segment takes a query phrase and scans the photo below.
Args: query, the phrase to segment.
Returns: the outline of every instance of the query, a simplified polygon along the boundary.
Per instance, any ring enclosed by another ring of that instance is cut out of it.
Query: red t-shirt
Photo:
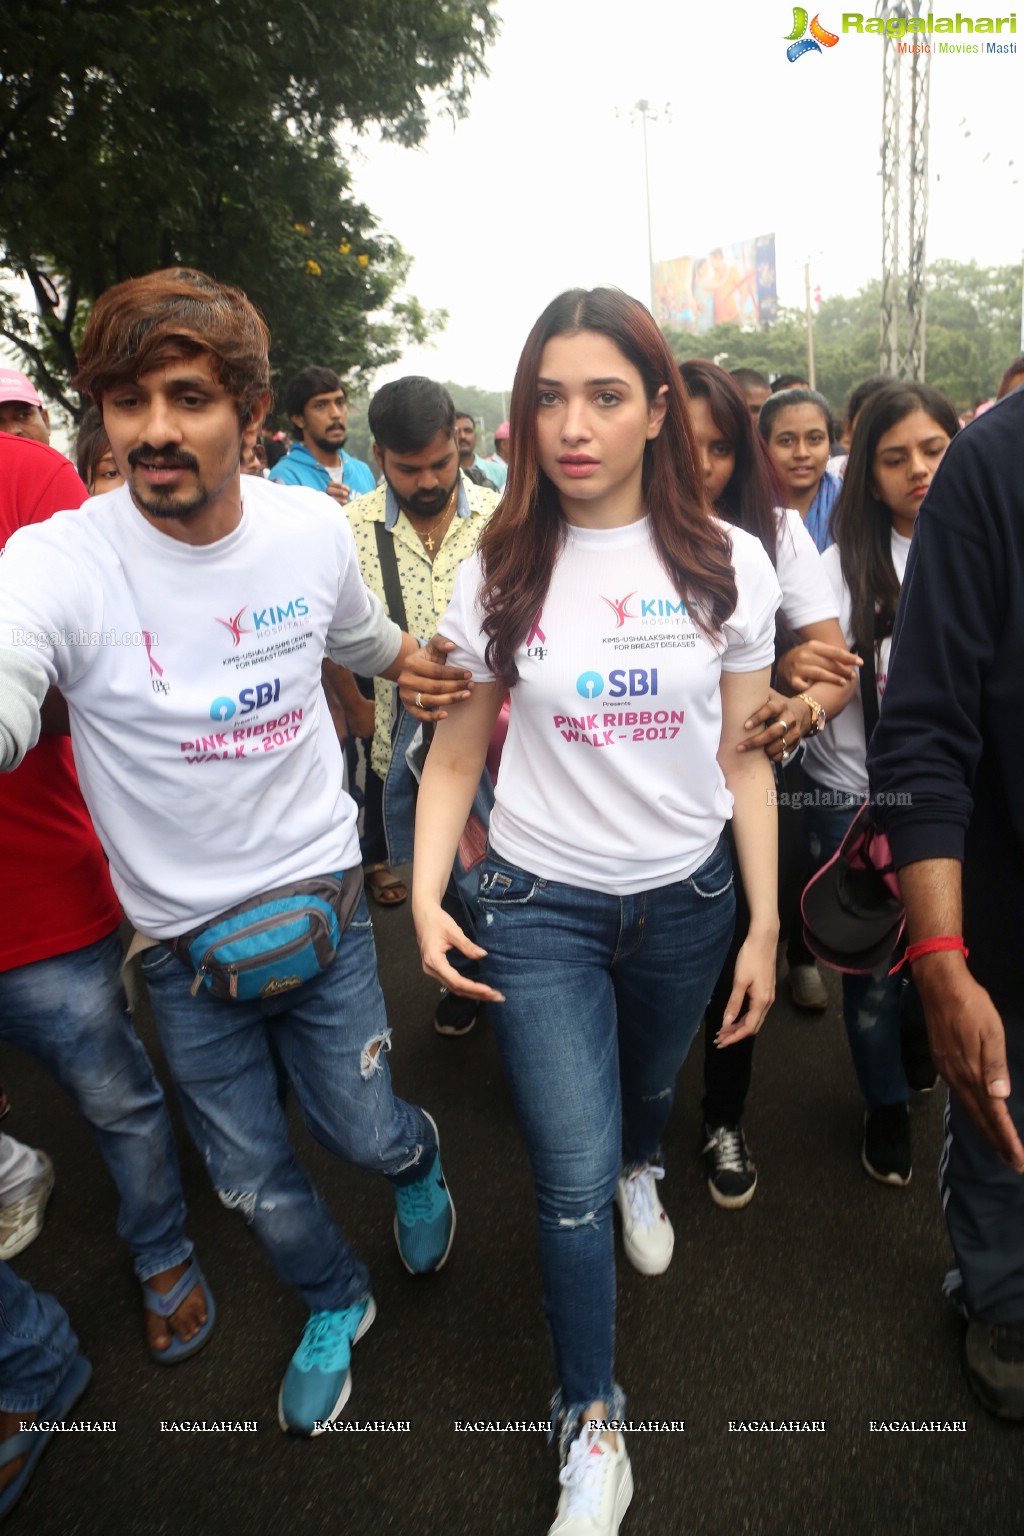
[[[0,775],[0,972],[74,950],[107,936],[118,925],[121,911],[109,879],[107,863],[79,790],[69,737],[45,735],[14,772]],[[0,551],[16,528],[47,520],[55,511],[78,508],[89,494],[70,463],[59,453],[41,444],[0,432]]]

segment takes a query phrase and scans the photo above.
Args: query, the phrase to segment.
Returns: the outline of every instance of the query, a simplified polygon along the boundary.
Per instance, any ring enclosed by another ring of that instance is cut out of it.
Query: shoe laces
[[[740,1173],[745,1172],[745,1151],[742,1132],[737,1128],[722,1126],[710,1133],[704,1151],[713,1151],[717,1168],[722,1171]]]
[[[659,1219],[655,1182],[664,1178],[665,1172],[664,1167],[648,1165],[628,1177],[624,1182],[629,1208],[630,1219],[635,1226],[642,1227],[654,1226]]]
[[[348,1354],[363,1306],[359,1305],[339,1311],[321,1311],[312,1315],[304,1331],[296,1362],[302,1369],[309,1370],[321,1367],[337,1370],[339,1363],[339,1354]]]
[[[432,1221],[438,1215],[439,1193],[444,1187],[439,1164],[435,1153],[429,1172],[422,1178],[408,1185],[394,1187],[394,1194],[400,1222],[404,1225],[410,1225],[418,1221]]]
[[[600,1430],[584,1430],[570,1446],[567,1460],[559,1474],[560,1484],[569,1492],[564,1515],[570,1518],[596,1520],[600,1515],[606,1477],[611,1464],[611,1457],[599,1444]]]

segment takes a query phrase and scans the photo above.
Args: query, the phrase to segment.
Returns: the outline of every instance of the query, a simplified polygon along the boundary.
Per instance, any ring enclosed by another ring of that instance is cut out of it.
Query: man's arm
[[[910,941],[961,936],[964,930],[961,890],[965,834],[973,812],[974,779],[983,750],[982,722],[986,687],[1005,610],[1007,565],[998,516],[1000,490],[976,434],[953,444],[934,479],[915,534],[897,616],[881,718],[868,749],[868,767],[876,812],[888,832],[907,910]],[[1001,1157],[1024,1172],[1024,1151],[1004,1102],[1010,1091],[1002,1021],[988,992],[975,981],[961,952],[927,954],[913,963],[914,980],[921,996],[934,1060],[955,1097]]]
[[[1018,1172],[1024,1172],[1024,1148],[1004,1101],[1011,1095],[1003,1023],[987,991],[972,978],[962,951],[943,951],[922,956],[913,962],[913,979],[924,1005],[931,1051],[936,1067],[976,1126],[1002,1158]],[[900,886],[906,907],[909,940],[912,944],[931,937],[962,934],[961,863],[951,859],[932,859],[909,864],[900,871]]]
[[[50,679],[38,658],[27,650],[0,648],[0,771],[9,771],[19,766],[25,755],[39,738],[42,702],[50,685]]]

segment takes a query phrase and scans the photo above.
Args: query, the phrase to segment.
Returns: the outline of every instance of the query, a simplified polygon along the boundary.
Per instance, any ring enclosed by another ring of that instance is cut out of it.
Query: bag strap
[[[864,721],[866,743],[870,743],[871,738],[879,720],[879,711],[875,659],[875,647],[873,635],[874,623],[873,609],[870,622],[866,631],[872,635],[860,672],[859,680]]]
[[[376,522],[374,528],[385,599],[389,617],[404,631],[408,632],[408,625],[398,568],[393,536],[389,532],[383,522]]]

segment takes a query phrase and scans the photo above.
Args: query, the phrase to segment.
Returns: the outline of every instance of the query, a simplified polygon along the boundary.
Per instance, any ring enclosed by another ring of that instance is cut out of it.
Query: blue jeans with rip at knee
[[[361,899],[329,968],[295,989],[270,1000],[219,1000],[205,988],[191,996],[192,973],[163,944],[144,952],[141,962],[160,1036],[188,1126],[223,1205],[240,1211],[265,1249],[279,1276],[297,1289],[312,1311],[342,1310],[369,1294],[369,1275],[348,1244],[292,1149],[278,1084],[277,1059],[285,1070],[308,1130],[324,1147],[350,1162],[381,1173],[397,1184],[417,1181],[438,1145],[425,1113],[394,1096],[386,1058],[390,1040],[365,895]]]
[[[488,1008],[524,1134],[535,1181],[545,1306],[560,1384],[560,1402],[570,1433],[580,1412],[594,1402],[606,1401],[614,1415],[624,1401],[613,1380],[615,1289],[612,1206],[619,1173],[659,1160],[661,1138],[671,1113],[677,1075],[694,1037],[730,941],[735,907],[730,859],[724,839],[693,877],[664,887],[620,897],[542,879],[491,854],[482,862],[478,901],[478,940],[485,948],[484,977],[507,1001]]]

